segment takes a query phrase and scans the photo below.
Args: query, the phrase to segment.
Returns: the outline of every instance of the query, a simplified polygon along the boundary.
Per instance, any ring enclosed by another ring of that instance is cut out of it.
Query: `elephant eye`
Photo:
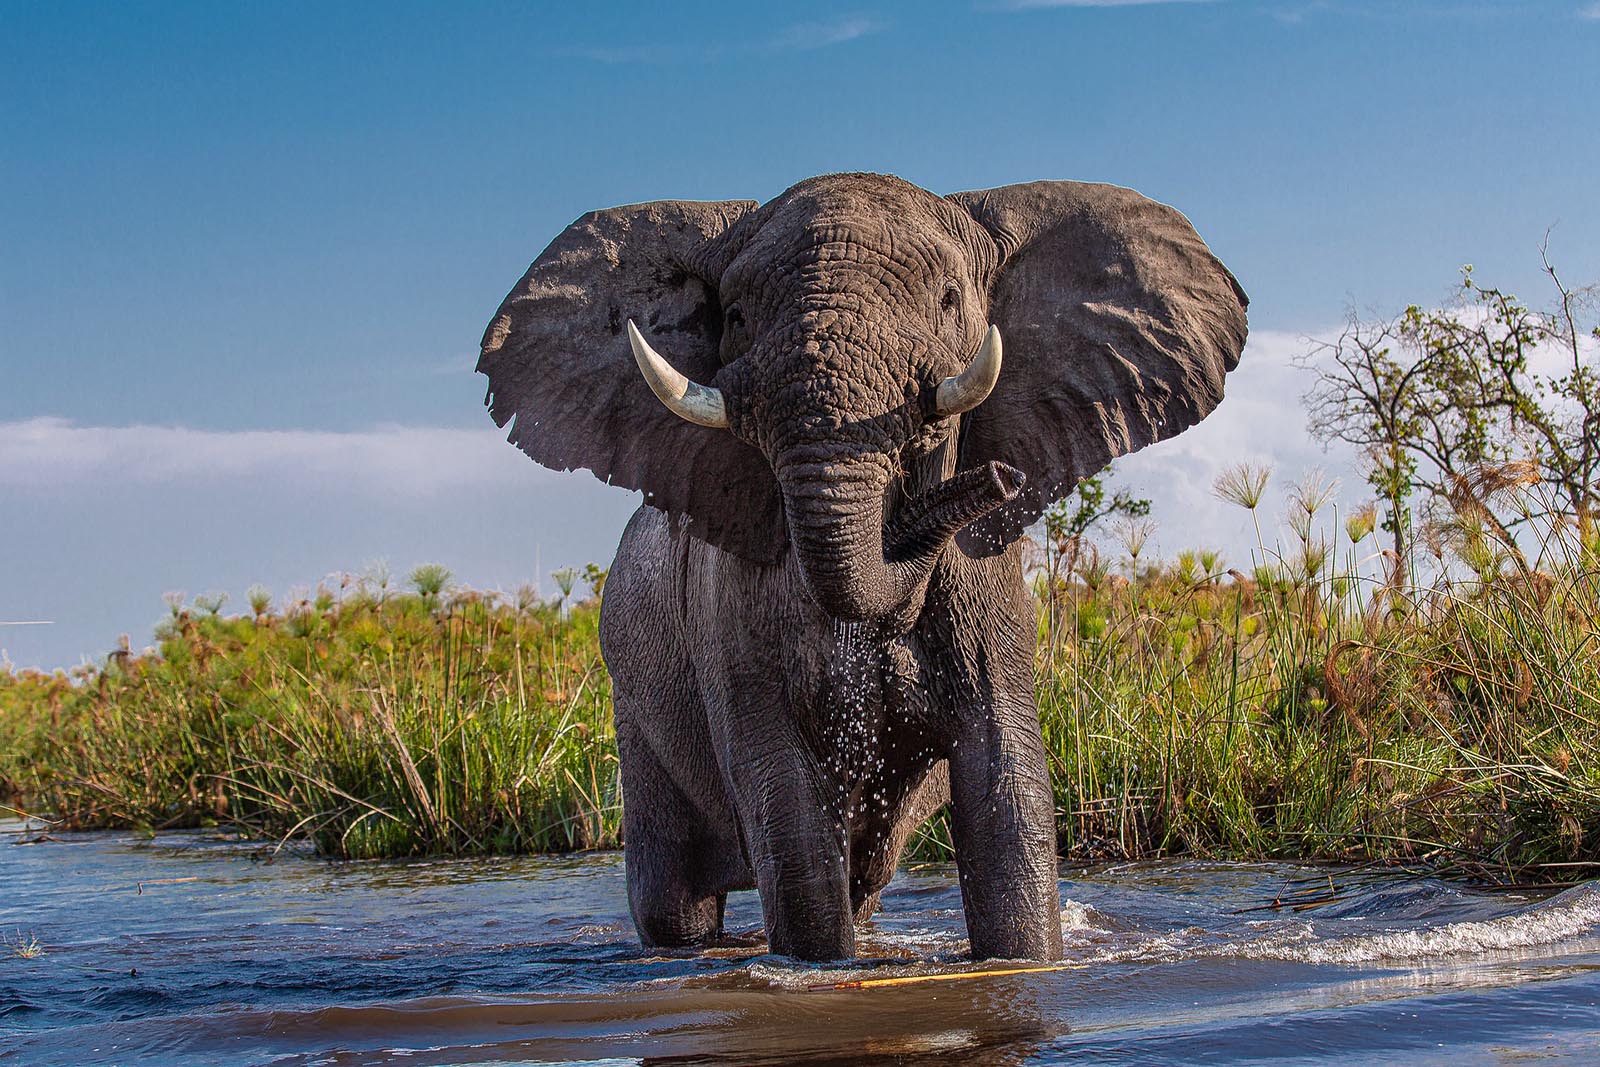
[[[960,293],[958,287],[952,285],[947,287],[941,299],[940,306],[942,311],[947,313],[955,310],[959,307],[960,299]]]
[[[745,320],[741,309],[737,305],[727,308],[725,315],[725,321],[728,326],[739,326],[743,325]]]

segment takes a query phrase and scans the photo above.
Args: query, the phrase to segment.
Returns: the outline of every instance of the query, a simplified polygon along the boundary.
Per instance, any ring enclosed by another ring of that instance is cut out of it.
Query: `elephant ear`
[[[693,380],[709,384],[718,373],[721,318],[715,287],[698,277],[689,264],[706,261],[708,245],[757,206],[753,201],[705,202],[664,201],[591,212],[573,223],[545,249],[501,305],[484,335],[477,370],[490,379],[485,403],[497,426],[513,423],[507,438],[536,461],[559,471],[584,467],[606,482],[643,492],[645,503],[690,520],[692,534],[747,559],[769,562],[781,557],[786,541],[777,483],[763,455],[726,431],[690,424],[668,410],[651,391],[632,356],[624,325],[631,318],[661,354]]]
[[[993,393],[963,421],[960,446],[962,467],[1000,459],[1026,472],[1029,486],[1013,503],[967,526],[957,540],[971,556],[992,556],[1017,538],[1045,507],[1115,458],[1177,434],[1209,414],[1223,398],[1224,373],[1236,367],[1246,336],[1246,296],[1230,272],[1215,258],[1182,213],[1123,188],[1103,184],[1045,181],[951,195],[997,242],[1003,259],[990,288],[990,318],[1002,331],[1005,364]]]

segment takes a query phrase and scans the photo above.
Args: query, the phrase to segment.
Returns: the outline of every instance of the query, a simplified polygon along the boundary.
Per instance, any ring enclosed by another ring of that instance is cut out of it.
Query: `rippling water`
[[[287,1065],[538,1063],[828,1064],[1287,1063],[1427,1064],[1600,1062],[1600,883],[1549,896],[1493,894],[1431,880],[1275,865],[1161,863],[1073,873],[1061,882],[1069,970],[834,989],[835,983],[967,972],[959,896],[951,868],[903,871],[883,897],[884,910],[861,937],[862,960],[822,969],[763,954],[755,895],[729,900],[730,943],[703,955],[646,954],[632,937],[620,855],[437,862],[329,863],[293,853],[263,863],[259,849],[197,835],[92,834],[0,848],[0,1062],[39,1064],[265,1063]],[[1289,898],[1332,901],[1300,911],[1262,907]],[[24,959],[15,946],[36,937],[44,955]]]

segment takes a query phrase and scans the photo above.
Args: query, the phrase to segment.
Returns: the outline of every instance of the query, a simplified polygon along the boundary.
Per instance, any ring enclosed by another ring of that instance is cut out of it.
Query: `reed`
[[[1435,555],[1399,568],[1375,546],[1372,510],[1360,507],[1340,520],[1328,488],[1312,480],[1290,495],[1286,544],[1262,536],[1244,571],[1198,549],[1151,563],[1147,525],[1129,529],[1118,561],[1087,549],[1068,573],[1039,569],[1038,700],[1057,798],[1060,852],[1078,862],[1162,856],[1413,862],[1498,881],[1563,880],[1600,871],[1600,538],[1592,528],[1554,520],[1524,524],[1515,544],[1458,509],[1423,539]],[[224,617],[218,603],[174,604],[155,655],[113,654],[103,666],[54,675],[0,670],[0,787],[65,827],[234,825],[270,838],[310,837],[322,853],[349,857],[612,848],[620,842],[620,792],[607,677],[598,653],[597,603],[543,602],[526,591],[510,599],[447,587],[447,571],[414,574],[415,593],[391,593],[385,584],[349,581],[273,609],[264,590],[252,590],[249,615]],[[1239,470],[1218,487],[1259,519],[1266,471]],[[949,827],[938,817],[914,838],[913,857],[948,858]],[[1398,575],[1432,574],[1426,586],[1398,585]]]
[[[417,594],[334,596],[325,591],[272,613],[258,598],[252,617],[230,618],[177,605],[161,630],[158,655],[114,655],[103,669],[45,675],[33,672],[0,674],[0,775],[24,806],[70,829],[121,826],[157,829],[228,823],[271,838],[310,837],[325,854],[349,857],[573,850],[619,843],[620,797],[607,679],[599,652],[593,605],[560,618],[554,606],[509,602],[464,590],[445,595],[430,574]]]
[[[1600,548],[1592,531],[1555,518],[1524,524],[1516,542],[1461,521],[1460,513],[1436,516],[1430,584],[1400,589],[1389,575],[1421,573],[1415,564],[1399,569],[1370,543],[1372,512],[1360,508],[1340,527],[1325,486],[1304,482],[1290,498],[1290,549],[1260,539],[1248,576],[1192,551],[1152,567],[1125,556],[1121,576],[1091,556],[1045,600],[1058,610],[1042,613],[1037,696],[1057,794],[1061,852],[1085,860],[1176,854],[1222,857],[1421,861],[1500,881],[1600,872]],[[1259,478],[1234,472],[1218,488],[1254,513],[1261,501]]]

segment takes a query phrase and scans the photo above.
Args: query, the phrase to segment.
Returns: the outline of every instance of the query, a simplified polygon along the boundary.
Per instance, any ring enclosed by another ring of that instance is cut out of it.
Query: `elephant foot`
[[[649,948],[672,949],[706,947],[722,937],[725,894],[697,899],[636,901],[633,909],[635,924],[643,945]]]

